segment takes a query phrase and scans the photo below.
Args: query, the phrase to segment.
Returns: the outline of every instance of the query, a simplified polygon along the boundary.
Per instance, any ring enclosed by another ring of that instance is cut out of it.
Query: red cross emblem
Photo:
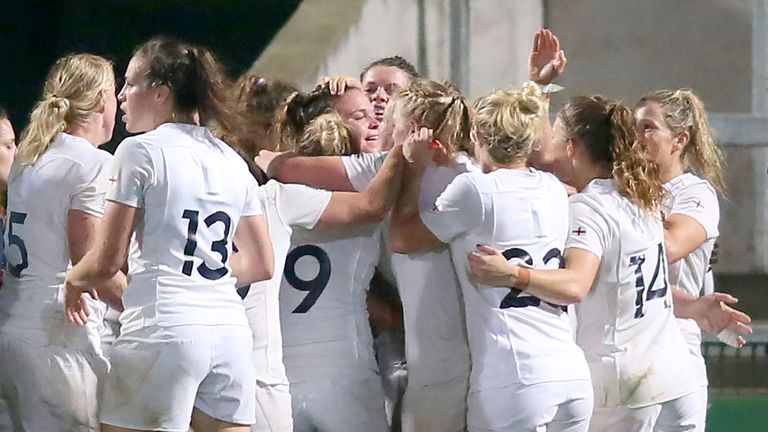
[[[571,232],[579,236],[586,233],[586,229],[585,231],[582,227],[578,227],[578,229]]]
[[[118,179],[115,175],[114,177],[109,178],[109,182],[112,183],[114,183],[118,181]]]
[[[704,206],[702,205],[700,200],[698,200],[694,202],[697,208],[701,208]]]

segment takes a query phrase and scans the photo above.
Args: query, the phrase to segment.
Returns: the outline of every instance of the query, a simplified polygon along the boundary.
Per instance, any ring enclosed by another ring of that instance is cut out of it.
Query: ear
[[[674,150],[679,151],[683,151],[690,141],[690,131],[686,130],[678,134],[675,138]]]
[[[575,140],[571,138],[567,138],[569,139],[566,139],[566,151],[568,158],[572,158],[575,152],[574,144]]]
[[[99,104],[96,109],[95,112],[100,114],[105,112],[106,105],[107,101],[107,97],[108,97],[106,92],[110,90],[102,90],[100,93],[100,100]]]
[[[156,87],[155,86],[155,91],[154,96],[157,101],[162,103],[168,100],[171,95],[170,88],[166,85],[160,85]]]

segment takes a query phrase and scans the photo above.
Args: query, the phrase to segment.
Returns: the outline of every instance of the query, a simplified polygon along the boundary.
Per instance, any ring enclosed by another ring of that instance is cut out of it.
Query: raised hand
[[[529,79],[539,84],[544,85],[551,83],[564,71],[567,61],[564,53],[560,48],[559,40],[549,29],[540,29],[536,34],[534,38],[533,47],[529,59]]]
[[[327,76],[323,76],[320,81],[319,85],[327,85],[331,94],[334,95],[341,95],[349,88],[362,89],[362,85],[358,79],[344,74],[338,74],[340,75]]]

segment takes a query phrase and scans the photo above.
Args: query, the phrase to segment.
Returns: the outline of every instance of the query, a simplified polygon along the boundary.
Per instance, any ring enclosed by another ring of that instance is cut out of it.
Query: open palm
[[[529,59],[529,79],[539,84],[544,85],[551,83],[564,71],[567,61],[564,53],[560,48],[559,40],[550,30],[544,29],[540,29],[535,36],[533,46]]]

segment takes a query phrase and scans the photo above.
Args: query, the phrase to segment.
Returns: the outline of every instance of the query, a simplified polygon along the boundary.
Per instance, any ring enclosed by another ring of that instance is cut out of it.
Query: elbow
[[[370,200],[367,204],[364,212],[365,216],[364,219],[366,223],[379,223],[383,221],[387,216],[389,212],[389,208],[381,203],[377,203]]]
[[[411,244],[403,238],[404,236],[399,233],[395,227],[390,227],[389,243],[389,247],[392,252],[400,254],[408,254],[414,252],[412,249]]]
[[[564,291],[559,302],[557,302],[563,305],[577,304],[582,302],[586,297],[589,291],[589,287],[587,287],[582,284],[575,282],[566,284]]]

